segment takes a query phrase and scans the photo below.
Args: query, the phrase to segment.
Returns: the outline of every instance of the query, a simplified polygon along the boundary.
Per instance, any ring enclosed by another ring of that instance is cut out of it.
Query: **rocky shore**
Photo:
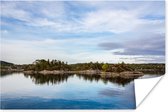
[[[26,74],[38,74],[36,73],[46,75],[52,74],[54,75],[63,74],[61,75],[66,74],[77,74],[90,75],[90,76],[94,75],[98,75],[102,77],[103,78],[118,78],[116,77],[124,78],[128,78],[126,79],[131,78],[136,78],[144,75],[143,74],[142,72],[134,71],[126,71],[118,73],[114,72],[105,72],[98,70],[91,70],[75,71],[68,71],[58,70],[48,71],[50,70],[35,71],[31,70],[33,71],[22,71]]]

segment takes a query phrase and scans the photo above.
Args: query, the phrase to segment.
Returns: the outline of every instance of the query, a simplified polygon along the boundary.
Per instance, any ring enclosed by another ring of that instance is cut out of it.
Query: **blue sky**
[[[3,60],[19,64],[30,63],[37,59],[56,59],[66,61],[69,63],[74,63],[96,61],[100,62],[117,63],[123,61],[129,63],[165,63],[165,2],[147,2],[143,1],[139,2],[116,2],[112,1],[104,2],[78,2],[80,1],[72,2],[38,2],[28,1],[26,2],[1,2],[1,54],[1,60]]]

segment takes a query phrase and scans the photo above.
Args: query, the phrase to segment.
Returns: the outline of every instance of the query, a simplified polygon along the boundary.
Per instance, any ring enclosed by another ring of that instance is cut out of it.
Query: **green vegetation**
[[[16,65],[15,65],[12,63],[7,62],[3,61],[0,61],[0,68],[1,70],[5,69],[9,69],[7,70],[12,69],[16,69],[17,68]]]
[[[15,64],[3,61],[0,61],[0,65],[3,66],[11,66]]]
[[[51,62],[48,58],[48,60],[40,59],[42,60],[37,60],[34,62],[33,63],[33,64],[26,65],[24,66],[24,70],[33,70],[37,71],[46,70],[68,70],[69,69],[69,65],[68,65],[66,61],[66,63],[62,61],[56,60],[51,60]]]
[[[105,73],[107,71],[109,66],[108,66],[107,62],[106,64],[103,64],[102,68]]]
[[[87,63],[81,63],[73,64],[69,64],[69,70],[75,71],[82,70],[102,70],[102,67],[103,63],[97,63],[99,62],[92,63],[94,62],[91,62]]]
[[[160,74],[165,74],[165,64],[153,63],[151,64],[128,64],[126,65],[134,70],[140,71],[146,73],[153,74],[151,73]]]
[[[164,74],[165,70],[165,64],[127,64],[123,62],[122,63],[114,64],[105,63],[93,62],[85,63],[69,64],[66,62],[65,62],[58,60],[51,60],[39,59],[37,60],[31,64],[17,65],[10,63],[2,61],[1,62],[1,71],[27,71],[31,70],[35,71],[50,70],[50,71],[55,70],[72,71],[90,70],[97,70],[107,72],[116,72],[118,73],[126,71],[140,71],[146,73],[159,73]]]
[[[83,63],[71,64],[67,64],[67,62],[65,62],[58,60],[48,60],[40,59],[42,60],[37,60],[32,64],[26,65],[24,66],[24,70],[33,70],[37,71],[46,70],[61,70],[72,71],[89,70],[98,70],[106,72],[116,72],[118,73],[126,71],[154,71],[161,72],[163,73],[165,69],[165,64],[125,64],[124,62],[116,64],[103,63],[95,62]]]

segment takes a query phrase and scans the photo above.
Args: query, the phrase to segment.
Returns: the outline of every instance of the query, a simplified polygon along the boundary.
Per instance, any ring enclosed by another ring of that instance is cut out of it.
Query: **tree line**
[[[81,63],[73,64],[69,64],[66,62],[65,62],[58,60],[48,60],[50,59],[46,60],[42,59],[41,60],[37,60],[33,62],[33,64],[24,65],[24,70],[33,70],[37,71],[46,70],[67,70],[72,71],[89,70],[99,70],[107,72],[118,72],[129,71],[133,71],[133,69],[125,64],[124,62],[116,64],[102,63],[97,62]]]
[[[30,64],[19,65],[11,64],[7,64],[3,62],[2,62],[0,67],[1,69],[1,71],[7,71],[15,69],[20,70],[20,69],[27,70],[41,71],[42,70],[61,70],[72,71],[89,70],[98,70],[108,72],[115,72],[132,71],[136,71],[149,72],[149,71],[154,73],[155,72],[161,73],[164,74],[165,70],[165,64],[154,63],[152,64],[129,64],[123,63],[125,62],[115,64],[105,63],[93,62],[83,63],[69,64],[66,62],[58,60],[51,60],[39,59]]]

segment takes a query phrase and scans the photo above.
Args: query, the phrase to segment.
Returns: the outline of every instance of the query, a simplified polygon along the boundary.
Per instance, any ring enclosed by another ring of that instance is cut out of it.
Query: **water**
[[[37,74],[33,75],[26,75],[22,73],[15,73],[9,74],[1,75],[1,108],[4,109],[135,109],[136,105],[135,100],[134,88],[134,84],[133,80],[129,80],[118,78],[113,79],[109,80],[102,79],[98,76],[94,77],[79,75],[74,75],[76,74],[61,76],[63,75],[41,75]]]

